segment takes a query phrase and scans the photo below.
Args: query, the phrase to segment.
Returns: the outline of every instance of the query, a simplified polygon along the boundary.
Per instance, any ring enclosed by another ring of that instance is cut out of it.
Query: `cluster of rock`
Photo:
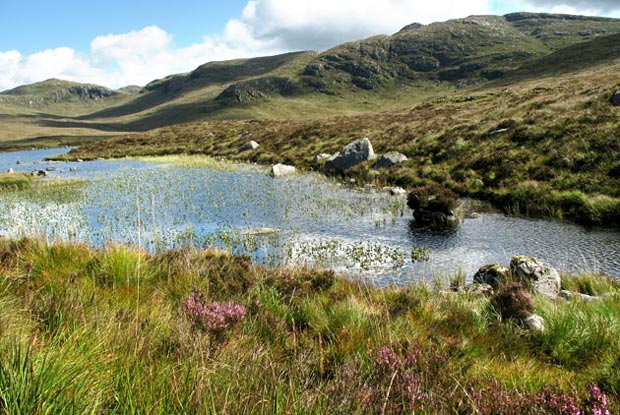
[[[314,161],[318,163],[324,161],[326,171],[334,171],[342,173],[365,162],[376,160],[373,168],[387,168],[398,165],[407,160],[407,158],[404,154],[392,151],[384,154],[378,158],[368,137],[354,141],[345,146],[342,150],[332,155],[325,153],[318,154],[314,157]]]
[[[392,151],[382,155],[378,158],[369,139],[367,137],[352,142],[346,146],[340,151],[332,155],[325,153],[317,154],[314,158],[314,163],[320,163],[325,162],[325,167],[326,171],[334,171],[342,173],[365,162],[375,160],[374,168],[387,168],[398,165],[407,160],[407,158],[404,154]],[[295,167],[290,165],[280,164],[276,164],[271,167],[271,176],[278,177],[295,173]],[[239,149],[239,153],[258,149],[261,146],[255,141],[249,141]],[[403,189],[394,188],[390,193],[394,195],[406,193]]]
[[[594,301],[605,297],[596,297],[561,289],[561,278],[559,272],[555,269],[534,258],[526,256],[513,256],[508,267],[495,264],[491,264],[481,267],[473,277],[473,283],[462,288],[466,292],[477,295],[491,296],[502,287],[512,282],[519,282],[530,294],[542,296],[552,300],[556,300],[576,298],[586,301]],[[527,329],[533,331],[545,331],[545,322],[542,317],[533,313],[528,313],[519,322]]]

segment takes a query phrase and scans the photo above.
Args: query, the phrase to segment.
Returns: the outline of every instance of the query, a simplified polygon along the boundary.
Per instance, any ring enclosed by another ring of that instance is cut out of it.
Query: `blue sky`
[[[620,0],[305,0],[239,0],[215,1],[111,0],[103,1],[73,0],[55,1],[33,0],[0,0],[0,90],[53,78],[94,83],[114,87],[132,84],[143,85],[154,79],[170,74],[189,71],[208,61],[275,54],[293,50],[322,50],[339,43],[382,33],[389,34],[412,22],[428,23],[476,14],[502,14],[521,10],[599,15],[620,17]]]

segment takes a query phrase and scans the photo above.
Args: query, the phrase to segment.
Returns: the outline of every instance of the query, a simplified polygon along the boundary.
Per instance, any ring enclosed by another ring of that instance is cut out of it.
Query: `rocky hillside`
[[[91,84],[83,84],[55,79],[50,79],[45,81],[29,85],[22,86],[9,90],[0,93],[3,99],[10,103],[17,104],[27,105],[31,107],[39,107],[51,104],[75,102],[100,101],[116,97],[119,93],[108,88]]]
[[[529,61],[598,37],[620,33],[620,20],[604,18],[563,15],[516,13],[503,16],[475,16],[427,25],[411,24],[392,36],[379,36],[339,46],[323,53],[304,68],[303,77],[305,84],[327,93],[332,93],[352,85],[361,89],[371,90],[380,87],[389,87],[396,83],[422,79],[453,82],[460,86],[502,78]]]

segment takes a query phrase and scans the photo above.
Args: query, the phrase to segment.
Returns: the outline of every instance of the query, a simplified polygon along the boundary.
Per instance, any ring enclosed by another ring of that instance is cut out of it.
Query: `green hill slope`
[[[411,24],[392,36],[378,36],[338,46],[322,53],[299,52],[267,57],[208,63],[189,73],[174,75],[152,82],[142,89],[112,91],[106,88],[54,80],[17,88],[0,94],[0,140],[5,148],[13,147],[27,139],[28,145],[73,143],[104,135],[143,131],[181,123],[212,119],[241,119],[262,118],[286,120],[313,119],[337,115],[352,115],[399,109],[462,90],[478,90],[491,81],[495,85],[506,85],[537,77],[571,73],[617,60],[620,20],[592,17],[522,13],[503,16],[475,16],[427,25]]]

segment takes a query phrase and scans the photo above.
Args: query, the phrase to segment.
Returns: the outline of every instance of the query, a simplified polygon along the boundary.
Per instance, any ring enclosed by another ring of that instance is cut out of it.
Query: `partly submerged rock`
[[[526,286],[531,287],[532,293],[543,295],[553,299],[557,298],[560,293],[561,283],[561,279],[557,270],[548,266],[534,258],[525,256],[514,256],[510,262],[510,269],[511,275],[515,280],[523,282]]]
[[[370,140],[367,137],[351,143],[346,146],[339,152],[334,155],[327,160],[326,165],[326,170],[335,170],[340,172],[344,172],[366,161],[375,159],[376,157]]]
[[[271,175],[274,177],[279,177],[287,175],[294,174],[296,171],[295,167],[290,165],[281,164],[277,164],[272,166],[271,171]]]
[[[239,152],[243,152],[247,151],[254,150],[260,147],[260,146],[256,141],[252,140],[243,145],[239,150]]]
[[[50,176],[50,174],[48,171],[44,170],[35,170],[31,172],[31,176],[46,177]]]
[[[408,159],[407,156],[401,153],[392,151],[394,152],[389,152],[384,154],[379,157],[374,166],[374,168],[388,168],[396,165],[400,165],[400,164]]]
[[[75,172],[77,171],[77,167],[73,166],[69,168],[70,172]]]
[[[480,268],[476,273],[473,278],[474,283],[481,284],[487,284],[496,289],[505,282],[506,282],[510,275],[510,269],[506,267],[495,264],[487,264]]]

